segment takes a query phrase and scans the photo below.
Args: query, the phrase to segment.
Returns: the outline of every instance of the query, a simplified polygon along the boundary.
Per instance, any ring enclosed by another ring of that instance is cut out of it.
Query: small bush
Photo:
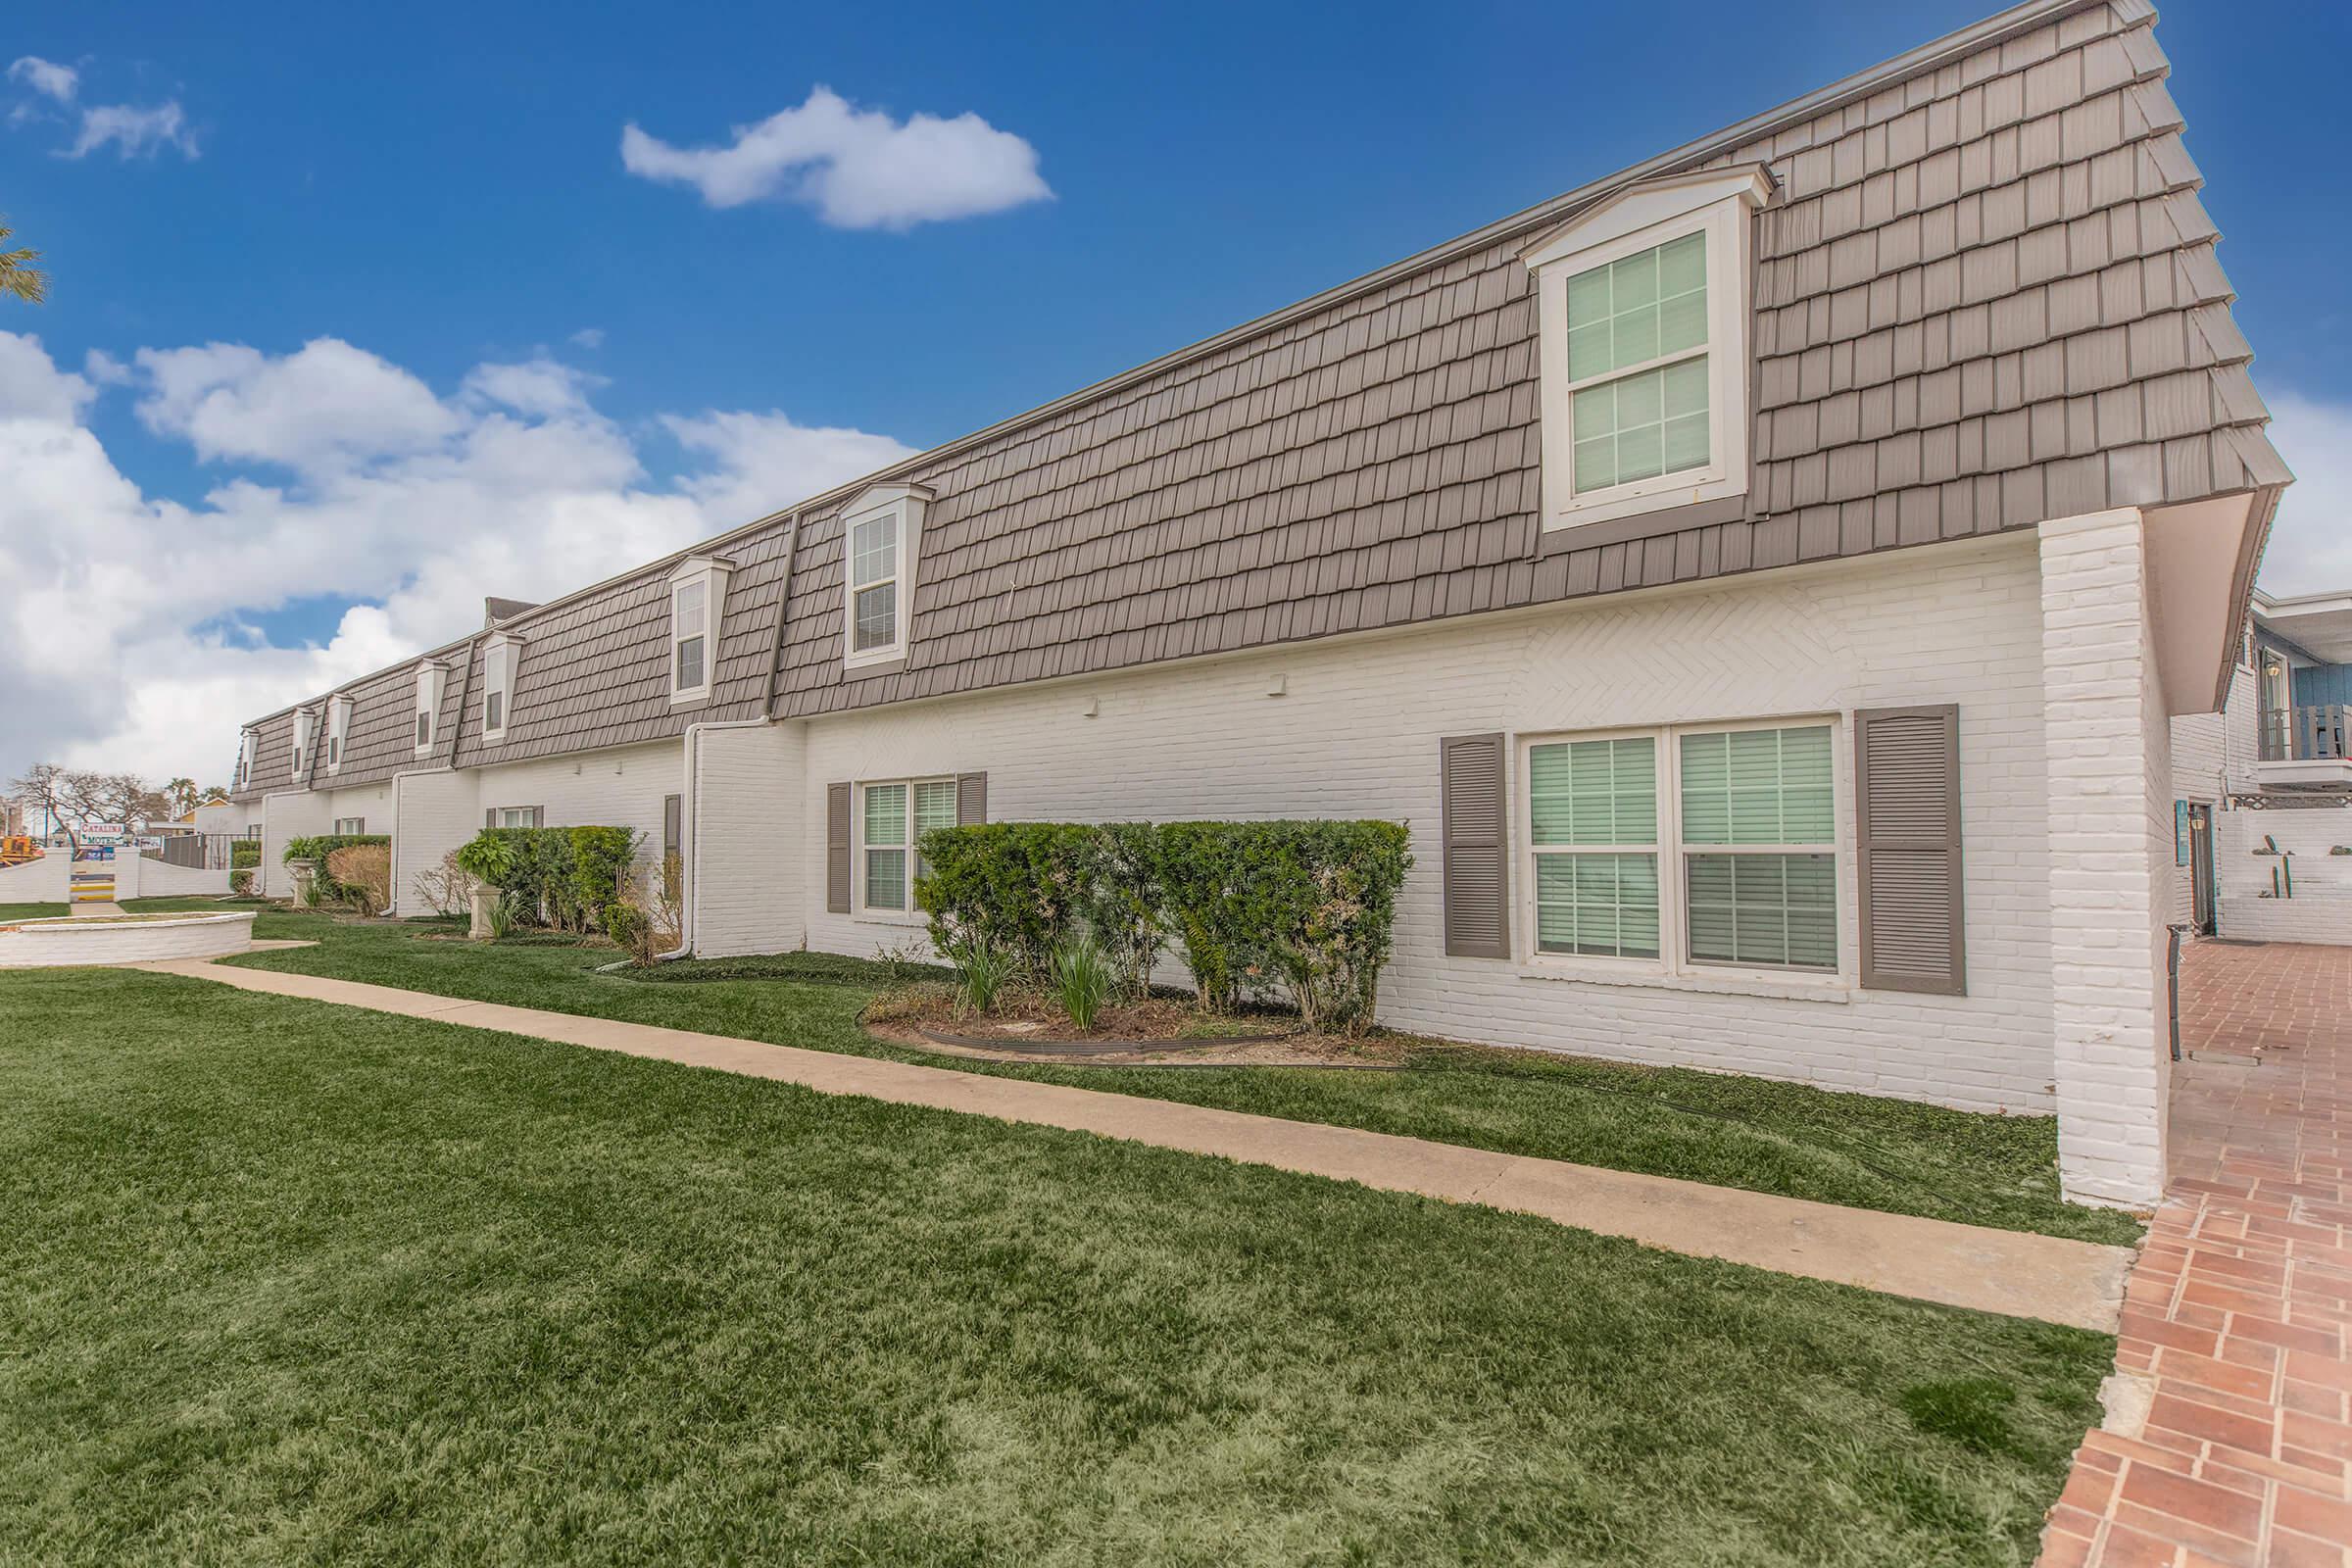
[[[603,920],[605,933],[630,956],[638,967],[651,967],[657,957],[654,923],[643,908],[631,902],[617,900],[605,906]]]
[[[1092,1030],[1101,1007],[1115,983],[1112,964],[1093,936],[1087,933],[1054,951],[1051,966],[1054,995],[1075,1027],[1082,1031]]]
[[[973,1012],[984,1015],[992,1011],[1007,977],[1009,965],[1002,953],[984,939],[974,938],[947,954],[956,968],[956,984],[960,1002]]]
[[[285,864],[308,860],[316,865],[312,879],[299,890],[304,906],[314,907],[329,903],[357,907],[369,890],[346,885],[338,880],[332,868],[333,857],[342,850],[362,847],[382,849],[386,856],[385,889],[389,887],[388,859],[390,840],[388,835],[346,835],[327,834],[289,838],[281,858]],[[388,897],[365,912],[376,913],[389,902]]]
[[[516,921],[516,913],[514,899],[503,895],[490,903],[486,919],[489,941],[496,942],[506,939],[514,928]]]
[[[638,834],[629,828],[597,826],[546,828],[487,828],[456,852],[459,869],[500,891],[513,918],[573,932],[602,930],[605,908],[633,891]]]
[[[262,842],[258,839],[241,838],[230,841],[230,865],[232,869],[258,868],[262,861]]]
[[[1078,895],[1081,923],[1101,944],[1112,969],[1117,997],[1126,1003],[1141,1002],[1149,993],[1151,973],[1167,942],[1162,865],[1164,854],[1160,830],[1149,823],[1116,823],[1102,825],[1091,833],[1090,855]]]
[[[429,909],[442,916],[459,915],[468,911],[473,891],[481,884],[460,864],[460,851],[452,851],[444,855],[438,865],[418,874],[415,880],[418,896]]]
[[[331,852],[324,864],[328,879],[340,893],[344,902],[358,912],[369,915],[380,914],[391,903],[391,857],[388,845],[349,845]]]
[[[1048,981],[1055,950],[1076,933],[1083,892],[1095,855],[1095,829],[1070,823],[991,823],[931,830],[921,836],[919,847],[926,866],[913,887],[917,906],[930,917],[931,943],[943,954],[978,940],[1002,952],[1016,978],[1040,986]]]

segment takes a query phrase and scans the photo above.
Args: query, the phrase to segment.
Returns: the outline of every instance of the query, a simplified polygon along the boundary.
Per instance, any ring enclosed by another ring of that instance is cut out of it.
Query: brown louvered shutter
[[[851,863],[852,785],[848,783],[828,784],[827,801],[826,906],[829,912],[848,913],[851,906]]]
[[[495,808],[485,808],[485,829],[495,828],[497,824],[497,811]]]
[[[956,783],[957,823],[964,826],[987,821],[987,775],[984,771],[957,775]]]
[[[530,826],[535,829],[544,827],[544,807],[532,807],[530,810]]]
[[[1507,826],[1505,797],[1505,741],[1500,733],[1441,739],[1444,947],[1447,956],[1510,957],[1507,905]]]
[[[1965,994],[1962,854],[1957,707],[1946,705],[1857,710],[1856,715],[1857,877],[1862,987],[1955,995]]]

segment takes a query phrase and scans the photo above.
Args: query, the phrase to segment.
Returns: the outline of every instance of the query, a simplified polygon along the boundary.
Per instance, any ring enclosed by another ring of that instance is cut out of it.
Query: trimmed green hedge
[[[241,838],[230,841],[230,866],[232,870],[258,867],[262,860],[262,842],[258,839]]]
[[[626,827],[585,825],[572,827],[485,829],[456,853],[461,869],[498,890],[520,918],[573,932],[602,929],[607,907],[621,898],[633,884],[640,834]]]
[[[1194,977],[1202,1006],[1228,1011],[1253,991],[1285,993],[1310,1028],[1354,1033],[1371,1025],[1379,972],[1391,956],[1396,899],[1411,860],[1406,827],[1388,821],[1292,820],[1145,824],[997,823],[931,830],[919,842],[927,871],[915,882],[916,905],[930,916],[933,944],[952,957],[982,942],[1005,954],[1024,982],[1041,985],[1052,972],[1054,953],[1081,933],[1092,933],[1111,957],[1122,997],[1141,997],[1157,955],[1172,938]]]

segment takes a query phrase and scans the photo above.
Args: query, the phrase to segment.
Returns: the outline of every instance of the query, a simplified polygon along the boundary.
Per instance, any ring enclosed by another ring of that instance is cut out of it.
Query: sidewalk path
[[[1836,1205],[1363,1131],[1098,1091],[453,998],[341,980],[175,959],[139,967],[259,991],[787,1081],[813,1090],[1067,1129],[1541,1217],[1657,1248],[1962,1307],[2108,1331],[2116,1327],[2130,1250]]]
[[[2118,1370],[2141,1384],[2145,1418],[2088,1434],[2045,1537],[2042,1568],[2179,1568],[2352,1566],[2352,949],[2290,945],[2245,946],[2205,941],[2184,953],[2180,1004],[2185,1059],[2174,1070],[2170,1125],[2173,1179],[2124,1304]]]

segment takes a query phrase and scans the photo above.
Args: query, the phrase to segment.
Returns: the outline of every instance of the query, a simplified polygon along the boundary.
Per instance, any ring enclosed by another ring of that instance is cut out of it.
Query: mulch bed
[[[1392,1070],[1401,1068],[1400,1052],[1379,1040],[1317,1035],[1300,1029],[1295,1016],[1269,1013],[1210,1020],[1186,1003],[1157,997],[1133,1005],[1102,1008],[1091,1029],[1083,1033],[1042,997],[1016,996],[1002,1000],[996,1013],[984,1018],[958,1014],[952,993],[944,986],[917,985],[878,998],[865,1014],[866,1031],[877,1038],[940,1054],[993,1060],[1102,1066],[1274,1066]]]

